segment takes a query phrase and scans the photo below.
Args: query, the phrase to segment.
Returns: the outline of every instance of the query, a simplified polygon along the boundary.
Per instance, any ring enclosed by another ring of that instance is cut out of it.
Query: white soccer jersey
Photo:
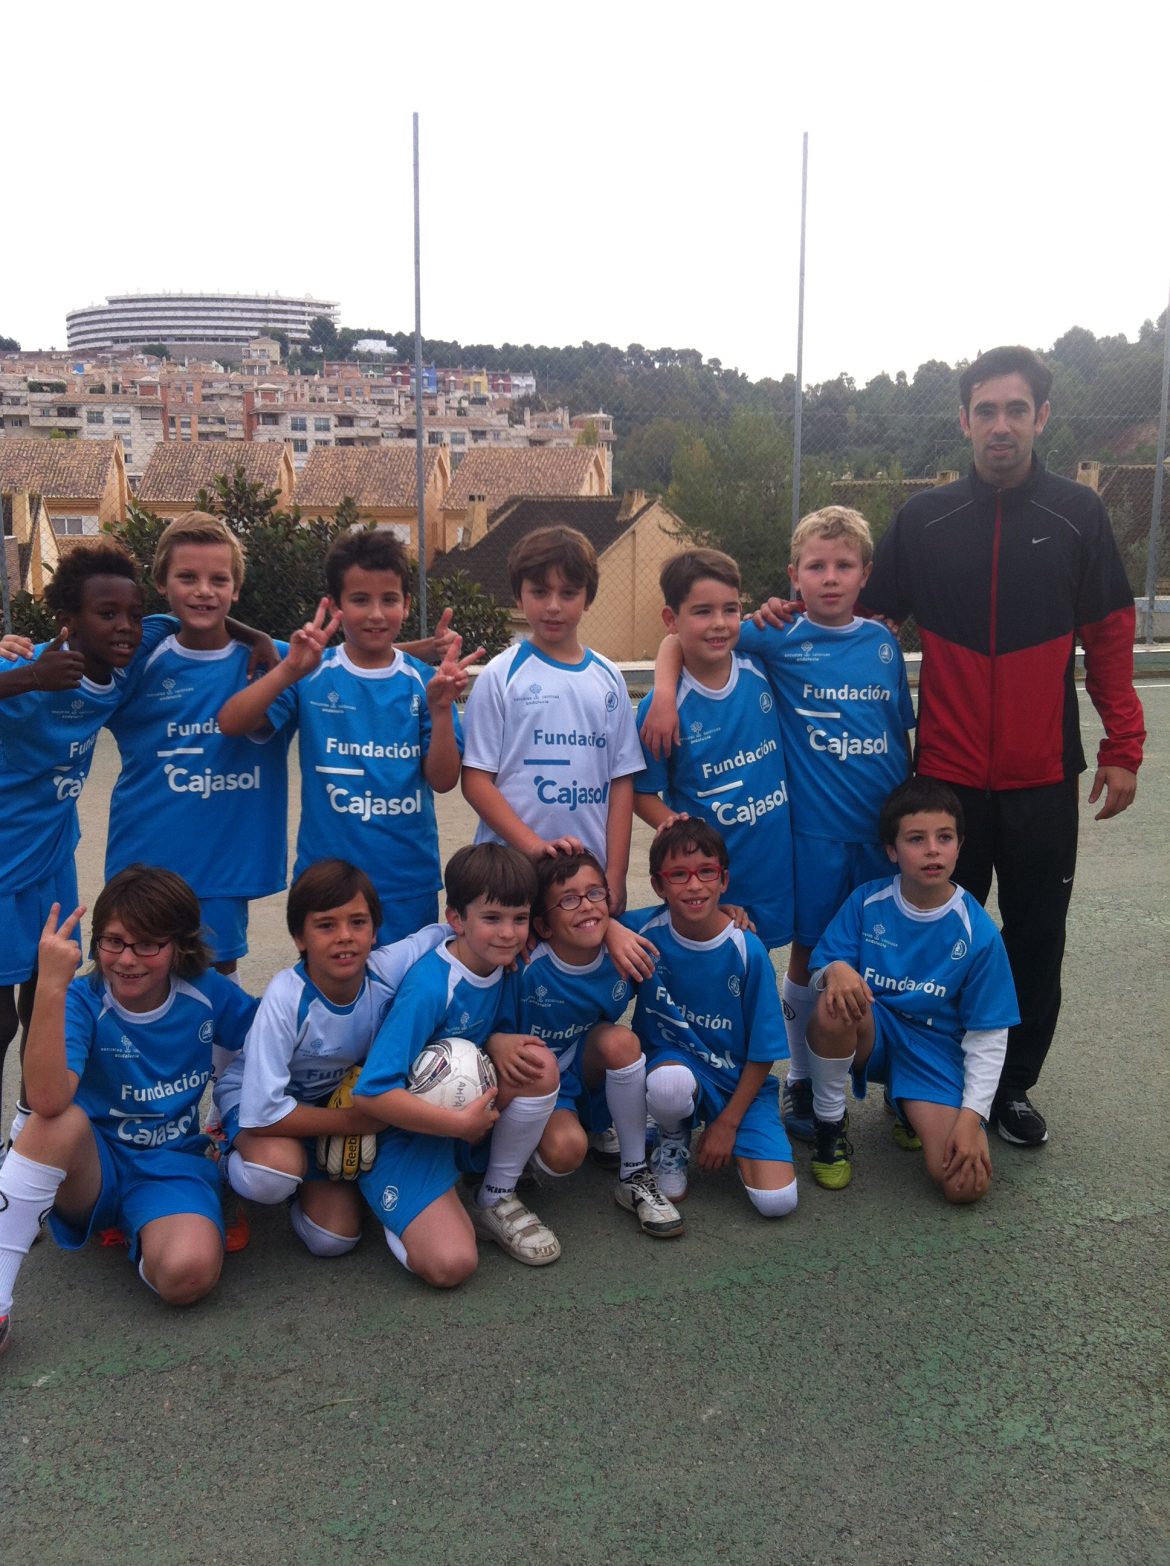
[[[368,960],[365,981],[355,1000],[345,1007],[329,1001],[311,981],[302,962],[277,974],[266,990],[242,1051],[228,1066],[213,1093],[221,1116],[238,1107],[240,1128],[275,1125],[301,1103],[324,1103],[352,1066],[365,1060],[376,1032],[399,986],[415,962],[452,933],[447,925],[434,924],[403,940],[375,949]]]
[[[620,672],[605,658],[588,649],[580,662],[569,666],[550,659],[526,641],[494,657],[477,679],[466,708],[464,765],[495,775],[496,786],[520,819],[543,839],[575,835],[605,864],[610,787],[613,780],[639,772],[643,763],[630,700]],[[482,820],[476,832],[476,842],[502,841]]]

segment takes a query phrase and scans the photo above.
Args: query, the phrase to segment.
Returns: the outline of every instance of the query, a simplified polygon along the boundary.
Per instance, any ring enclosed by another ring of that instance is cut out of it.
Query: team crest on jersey
[[[399,1194],[398,1188],[392,1185],[388,1185],[384,1188],[380,1198],[380,1205],[383,1211],[391,1212],[398,1206]]]
[[[951,959],[955,961],[959,961],[967,954],[968,948],[967,943],[963,940],[959,938],[954,944],[951,950]]]
[[[728,987],[730,992],[737,997],[741,994],[741,981],[738,975],[733,974],[728,977]]]
[[[465,1010],[460,1017],[458,1025],[461,1029],[466,1028],[470,1020],[470,1014]]]
[[[162,682],[162,689],[169,693],[174,689],[176,683],[173,677],[167,676]]]
[[[213,1040],[214,1034],[214,1024],[210,1019],[203,1022],[200,1027],[197,1035],[202,1043],[209,1043]]]
[[[604,702],[607,711],[612,712],[616,710],[618,705],[618,698],[616,693],[612,691],[608,691],[605,696]]]
[[[625,999],[628,991],[628,985],[626,980],[618,980],[615,984],[612,991],[612,997],[614,1001],[621,1001]]]
[[[339,693],[332,689],[328,694],[328,700],[330,704],[335,706],[340,701]]]
[[[410,703],[410,712],[412,716],[417,716],[420,710],[420,696],[416,693],[412,695]]]
[[[690,726],[691,734],[697,738],[703,734],[703,725],[701,721],[695,719]]]
[[[811,641],[806,640],[801,643],[801,650],[806,654],[811,652],[813,648],[813,645]]]
[[[879,938],[881,938],[886,933],[884,925],[878,923],[873,926],[873,934]]]
[[[759,700],[760,710],[765,713],[769,713],[772,709],[773,705],[771,694],[765,691],[760,693]]]
[[[539,696],[542,688],[539,683],[531,683],[528,688],[529,694],[534,697]]]
[[[891,662],[893,658],[893,649],[888,643],[884,643],[879,646],[878,655],[880,661],[887,664]]]
[[[538,986],[535,992],[536,998],[541,1001],[544,1000],[548,993],[547,987],[542,984]]]

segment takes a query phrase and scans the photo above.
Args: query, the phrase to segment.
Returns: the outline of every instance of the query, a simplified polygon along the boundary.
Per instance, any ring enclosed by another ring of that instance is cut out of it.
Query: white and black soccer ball
[[[460,1110],[497,1085],[496,1071],[489,1057],[471,1041],[463,1037],[454,1036],[440,1038],[429,1043],[414,1061],[409,1074],[407,1085],[409,1091],[444,1108]]]

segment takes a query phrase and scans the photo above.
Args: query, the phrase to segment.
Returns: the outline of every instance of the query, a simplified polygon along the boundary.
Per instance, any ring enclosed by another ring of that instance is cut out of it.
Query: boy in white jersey
[[[454,636],[437,671],[394,645],[409,605],[410,562],[400,542],[386,530],[360,529],[340,536],[325,558],[329,593],[312,621],[294,633],[282,663],[226,702],[217,716],[221,730],[231,736],[297,727],[302,779],[302,813],[297,842],[296,875],[316,860],[336,855],[367,867],[383,905],[379,944],[400,938],[435,920],[440,873],[433,791],[447,792],[459,782],[461,733],[453,704],[466,685],[466,669],[483,649],[459,661],[460,639]],[[327,648],[339,626],[345,638],[341,647]]]
[[[491,660],[476,681],[466,706],[463,793],[480,818],[476,842],[507,842],[535,861],[566,849],[588,848],[605,868],[615,916],[624,909],[633,811],[633,775],[641,769],[641,755],[626,687],[616,667],[580,643],[577,626],[598,591],[596,551],[582,533],[564,526],[533,531],[510,551],[508,566],[512,590],[530,628],[528,638]]]
[[[290,1223],[301,1242],[315,1256],[334,1257],[352,1250],[360,1238],[361,1205],[354,1166],[341,1179],[327,1178],[319,1162],[320,1139],[375,1137],[383,1123],[348,1104],[333,1102],[345,1080],[362,1062],[401,982],[413,963],[451,933],[436,923],[393,945],[373,949],[382,914],[378,896],[367,874],[341,859],[325,859],[305,869],[290,888],[286,914],[288,927],[302,960],[275,976],[266,989],[244,1047],[215,1086],[215,1099],[230,1149],[223,1163],[230,1186],[242,1198],[272,1205],[291,1198]]]
[[[962,839],[962,806],[945,783],[914,777],[894,790],[883,806],[879,825],[889,860],[897,864],[899,875],[857,888],[827,928],[811,956],[818,1001],[808,1032],[818,1139],[812,1169],[818,1184],[841,1190],[851,1180],[851,1149],[845,1137],[845,1086],[852,1072],[856,1093],[863,1096],[867,1078],[884,1081],[905,1120],[920,1136],[928,1172],[949,1202],[970,1204],[986,1192],[992,1172],[985,1126],[1005,1055],[1008,1028],[1019,1020],[1014,988],[1002,936],[976,900],[951,880]]]
[[[159,538],[151,572],[179,625],[145,660],[131,696],[107,723],[118,743],[122,766],[111,797],[105,869],[107,880],[132,861],[166,865],[184,877],[200,899],[206,931],[218,971],[231,975],[247,950],[248,902],[282,889],[285,880],[288,734],[231,739],[220,732],[215,713],[229,697],[246,685],[251,653],[229,630],[228,617],[244,580],[244,555],[237,537],[215,516],[194,510],[168,524]]]
[[[662,1195],[646,1163],[646,1060],[636,1033],[618,1023],[630,999],[630,982],[621,976],[605,949],[610,895],[600,863],[588,850],[541,860],[537,866],[538,891],[533,922],[541,942],[506,980],[507,996],[499,1027],[488,1047],[502,1083],[522,1087],[531,1071],[529,1046],[535,1041],[553,1051],[559,1072],[559,1096],[532,1160],[536,1167],[556,1178],[579,1168],[587,1149],[587,1137],[576,1112],[581,1094],[602,1088],[619,1143],[619,1177],[613,1190],[617,1204],[635,1215],[644,1234],[665,1239],[682,1235],[684,1223],[674,1206]]]
[[[804,611],[779,629],[743,623],[738,649],[766,672],[776,697],[790,791],[795,897],[794,936],[782,992],[791,1059],[782,1095],[782,1115],[790,1135],[811,1142],[815,1134],[805,1035],[814,1002],[808,963],[812,948],[851,889],[882,873],[886,861],[877,826],[881,804],[891,789],[908,774],[908,731],[915,723],[901,648],[883,624],[854,616],[856,600],[872,566],[873,544],[866,519],[852,509],[832,505],[805,516],[793,533],[788,571]],[[678,722],[664,701],[650,716],[645,731],[648,745]],[[919,1145],[912,1131],[896,1119],[895,1138],[907,1149]]]
[[[225,1249],[218,1176],[199,1129],[198,1105],[211,1073],[212,1042],[238,1050],[255,1012],[257,1001],[209,968],[210,953],[200,938],[200,907],[189,886],[168,870],[134,865],[115,877],[98,896],[93,915],[95,970],[74,980],[80,955],[75,933],[84,910],[78,907],[65,918],[54,904],[39,941],[39,979],[24,1067],[31,1113],[0,1170],[0,1353],[8,1344],[8,1318],[15,1278],[45,1216],[59,1245],[75,1251],[108,1226],[125,1230],[142,1280],[168,1304],[191,1305],[211,1290],[219,1276]]]
[[[740,570],[733,559],[720,551],[696,547],[670,557],[659,575],[665,604],[662,615],[667,632],[676,636],[683,667],[673,695],[681,741],[657,760],[646,746],[644,770],[634,779],[636,813],[655,829],[683,814],[711,821],[723,836],[730,858],[729,899],[745,907],[760,939],[770,949],[787,945],[793,934],[792,840],[786,767],[776,703],[763,667],[736,650],[740,632]],[[639,706],[638,722],[646,718],[655,694],[651,691]]]
[[[779,1113],[778,1084],[770,1069],[783,1052],[783,1031],[775,974],[767,950],[750,931],[739,930],[719,903],[728,881],[728,855],[720,833],[704,820],[680,819],[658,831],[650,850],[651,882],[667,909],[632,918],[659,949],[654,974],[639,987],[633,1024],[648,1054],[647,1108],[662,1130],[650,1162],[664,1196],[675,1202],[686,1196],[692,1119],[707,1122],[696,1152],[700,1168],[711,1172],[734,1163],[753,1207],[764,1217],[781,1218],[796,1208],[797,1190],[791,1150]]]
[[[388,1247],[403,1265],[436,1287],[454,1287],[477,1267],[476,1233],[495,1242],[516,1260],[535,1267],[555,1262],[561,1251],[555,1235],[515,1197],[515,1186],[555,1107],[558,1078],[555,1059],[543,1045],[529,1040],[522,1083],[502,1082],[461,1110],[447,1109],[407,1091],[410,1066],[427,1043],[446,1035],[464,1037],[483,1049],[495,1028],[506,971],[526,944],[536,883],[531,863],[515,849],[494,843],[460,848],[446,866],[447,918],[456,936],[418,961],[404,982],[377,1037],[355,1088],[355,1102],[389,1127],[380,1138],[374,1168],[360,1177],[362,1191],[385,1230]],[[457,1194],[457,1152],[463,1168],[483,1171],[470,1220]],[[473,1164],[463,1143],[481,1142],[490,1131],[490,1140]]]

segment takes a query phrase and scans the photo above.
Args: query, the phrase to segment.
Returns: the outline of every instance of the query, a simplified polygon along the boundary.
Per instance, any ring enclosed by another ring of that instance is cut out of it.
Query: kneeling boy
[[[557,1102],[532,1161],[549,1176],[566,1175],[581,1166],[589,1142],[576,1110],[582,1094],[602,1087],[619,1143],[619,1177],[613,1191],[617,1205],[634,1213],[644,1234],[665,1239],[683,1234],[684,1220],[662,1194],[646,1163],[646,1060],[636,1033],[617,1024],[630,999],[630,982],[621,976],[605,948],[610,894],[600,862],[588,849],[539,862],[535,925],[542,942],[508,980],[507,1016],[500,1024],[518,1032],[494,1034],[488,1048],[503,1083],[515,1086],[524,1084],[531,1044],[546,1046],[555,1056],[560,1077]]]
[[[373,947],[382,918],[381,902],[368,876],[345,860],[324,859],[304,869],[289,889],[286,923],[302,958],[270,981],[241,1054],[229,1065],[215,1089],[215,1100],[230,1147],[225,1163],[227,1181],[239,1197],[270,1205],[291,1199],[290,1224],[302,1243],[317,1257],[337,1256],[352,1250],[360,1238],[361,1204],[353,1178],[328,1179],[316,1156],[318,1138],[375,1136],[382,1124],[350,1105],[334,1104],[334,1096],[348,1074],[365,1060],[375,1033],[410,967],[451,933],[445,925],[433,924],[389,946]]]
[[[1000,932],[975,899],[951,880],[962,840],[963,816],[959,800],[945,784],[914,777],[891,792],[881,811],[880,834],[899,875],[858,888],[840,909],[813,952],[811,965],[819,997],[808,1029],[817,1141],[812,1171],[819,1185],[840,1190],[851,1181],[851,1149],[845,1137],[845,1083],[853,1072],[855,1093],[863,1097],[867,1078],[886,1082],[899,1111],[920,1136],[929,1174],[950,1202],[975,1202],[985,1193],[992,1175],[985,1124],[1002,1068],[1009,1027],[1019,1021],[1014,988]]]
[[[700,1168],[713,1171],[727,1166],[733,1158],[752,1205],[765,1217],[782,1217],[796,1208],[797,1189],[790,1145],[780,1119],[778,1080],[770,1074],[773,1063],[785,1053],[783,1020],[775,973],[766,948],[750,931],[739,930],[719,903],[728,883],[728,853],[720,833],[706,822],[683,818],[657,833],[650,850],[651,882],[667,906],[639,926],[659,951],[653,976],[641,983],[633,1023],[648,1052],[647,1108],[662,1130],[650,1162],[664,1196],[675,1202],[686,1197],[691,1120],[697,1115],[707,1123],[696,1154]]]

